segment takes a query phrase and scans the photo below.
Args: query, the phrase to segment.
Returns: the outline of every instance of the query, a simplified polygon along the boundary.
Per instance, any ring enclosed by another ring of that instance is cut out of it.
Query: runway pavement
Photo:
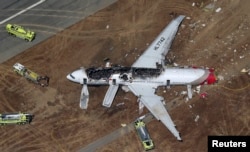
[[[117,1],[118,0],[76,0],[72,1],[62,0],[21,0],[2,0],[0,3],[0,63],[1,63],[20,53],[29,48],[39,43],[55,34],[68,27],[83,19],[88,16],[104,8]],[[6,23],[13,23],[21,25],[35,31],[37,35],[34,41],[30,42],[27,42],[21,39],[9,36],[5,29]]]

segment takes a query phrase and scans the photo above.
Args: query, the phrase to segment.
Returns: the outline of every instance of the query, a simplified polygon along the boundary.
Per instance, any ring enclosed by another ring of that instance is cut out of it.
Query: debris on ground
[[[208,95],[208,93],[206,92],[204,92],[200,94],[200,98],[202,99],[206,99]]]
[[[217,13],[221,11],[221,8],[220,7],[216,9],[215,12],[217,12]]]
[[[197,115],[194,121],[197,122],[199,120],[200,116],[198,115]]]
[[[122,123],[121,125],[122,127],[126,127],[127,125]]]
[[[202,9],[207,12],[209,11],[213,11],[215,7],[215,4],[213,3],[211,3],[207,5]]]
[[[196,86],[196,87],[194,91],[195,92],[199,94],[201,89],[201,85],[200,85]]]
[[[246,70],[246,68],[243,68],[241,71],[242,73],[246,73],[250,71],[250,69]]]
[[[221,75],[218,75],[217,77],[219,81],[223,81],[224,79],[225,78]]]

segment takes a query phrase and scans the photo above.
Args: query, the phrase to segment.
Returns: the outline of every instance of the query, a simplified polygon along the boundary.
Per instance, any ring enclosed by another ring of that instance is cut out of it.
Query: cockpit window
[[[70,73],[70,77],[74,79],[76,78],[71,74]]]

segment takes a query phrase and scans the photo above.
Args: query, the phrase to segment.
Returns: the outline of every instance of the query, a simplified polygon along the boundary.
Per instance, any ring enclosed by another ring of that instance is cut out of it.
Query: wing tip
[[[176,19],[176,21],[181,22],[182,22],[182,21],[185,17],[185,15],[179,15]]]
[[[180,136],[181,136],[179,132],[179,135],[176,137],[179,142],[183,142],[183,141]]]
[[[179,142],[183,142],[184,141],[180,138],[182,137],[177,137],[177,139]]]

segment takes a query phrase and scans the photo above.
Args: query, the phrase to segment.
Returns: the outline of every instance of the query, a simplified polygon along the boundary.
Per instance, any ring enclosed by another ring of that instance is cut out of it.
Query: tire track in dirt
[[[51,151],[58,150],[63,152],[65,151],[64,142],[60,142],[59,140],[54,137],[53,132],[54,130],[48,128],[51,128],[51,124],[57,123],[56,122],[56,121],[52,119],[52,121],[47,122],[40,125],[33,125],[31,126],[32,130],[31,131],[34,135],[32,136],[37,137],[38,137],[37,140],[33,140],[38,143],[39,145],[39,141],[43,140],[43,142],[42,143],[46,145],[50,145],[51,142],[55,143],[51,146],[47,147],[47,151]],[[32,143],[29,144],[32,144],[30,145],[35,147],[37,146]],[[50,130],[49,132],[45,132],[44,130]],[[45,129],[46,127],[47,129]]]
[[[19,149],[23,147],[24,146],[25,148],[25,145],[23,145],[23,142],[27,140],[29,141],[30,140],[30,136],[28,136],[30,128],[26,130],[27,127],[23,126],[2,126],[6,128],[3,128],[6,132],[7,133],[6,136],[4,136],[1,138],[5,140],[0,140],[2,141],[1,145],[4,145],[2,146],[4,147],[0,146],[4,149],[6,149],[6,151],[11,151]],[[7,127],[11,127],[11,136],[8,134],[10,134],[7,129],[9,128]],[[20,139],[19,138],[23,140],[18,140],[16,139]],[[6,146],[5,148],[4,146],[5,144]],[[29,144],[29,143],[30,142],[26,143]]]
[[[197,10],[200,10],[195,8],[197,7],[193,7],[191,2],[184,2],[181,0],[177,0],[175,1],[164,2],[164,4],[162,5],[158,5],[160,6],[156,9],[165,10],[169,10],[173,11],[170,13],[181,15],[181,14],[179,13],[185,13],[183,14],[182,15],[188,14],[191,15],[195,14]]]
[[[12,134],[10,137],[8,131],[6,131],[6,136],[2,136],[2,139],[5,139],[3,140],[1,140],[1,145],[4,143],[8,146],[2,149],[6,149],[6,151],[11,151],[19,149],[20,151],[27,149],[27,147],[32,147],[38,149],[43,149],[43,151],[53,151],[55,150],[64,151],[61,145],[61,143],[57,142],[57,141],[52,135],[42,130],[48,127],[45,126],[47,126],[54,123],[54,119],[52,122],[48,122],[44,123],[44,126],[40,125],[39,127],[33,126],[35,125],[19,126],[13,126],[16,128],[12,129],[11,130]],[[51,139],[55,144],[51,145]],[[15,139],[20,139],[19,138],[23,140],[17,140]],[[10,126],[6,126],[4,127],[8,127]],[[42,140],[43,142],[40,141]],[[27,144],[22,144],[25,143]]]
[[[0,109],[4,109],[1,111],[10,111],[14,112],[15,110],[15,108],[9,103],[7,98],[5,96],[1,98],[1,104],[2,106],[0,107],[4,107]]]
[[[7,129],[5,128],[8,126],[1,126],[0,129],[1,127],[1,132],[3,132],[3,134],[1,134],[1,138],[5,140],[1,140],[0,143],[1,147],[0,148],[5,149],[5,146],[8,146],[8,143],[12,143],[13,141],[13,137],[16,138],[17,138],[18,134],[19,136],[18,130],[19,129],[17,129],[12,126],[11,130],[13,131],[11,136],[9,136],[9,133]]]
[[[247,95],[245,95],[245,97],[249,99],[245,99],[241,101],[239,99],[239,94],[243,95],[242,99],[244,97],[244,93],[245,91],[247,93],[249,89],[241,91],[233,92],[229,90],[227,91],[220,91],[222,88],[218,90],[219,92],[214,92],[214,94],[219,94],[220,98],[224,98],[223,108],[220,109],[220,113],[216,114],[223,119],[220,122],[216,124],[213,130],[214,134],[223,135],[239,135],[246,134],[246,132],[242,132],[242,130],[248,130],[249,114],[247,106],[246,107],[247,102],[243,102],[250,100],[250,99]],[[231,112],[234,111],[233,113]]]
[[[40,120],[46,123],[42,124],[39,125],[39,127],[34,129],[34,131],[30,130],[32,128],[32,125],[28,127],[31,127],[29,130],[29,132],[31,131],[35,138],[36,139],[31,142],[29,142],[30,139],[26,132],[21,132],[15,136],[13,135],[9,137],[12,139],[6,139],[10,142],[14,142],[16,143],[12,146],[8,147],[9,151],[12,151],[12,149],[16,149],[16,147],[19,147],[19,149],[25,149],[25,144],[24,146],[20,146],[18,142],[15,142],[16,139],[21,138],[23,139],[19,141],[21,142],[20,144],[24,142],[27,142],[26,146],[27,145],[28,147],[30,143],[31,145],[29,146],[38,147],[42,147],[39,142],[39,141],[43,140],[44,142],[42,143],[47,143],[48,146],[50,144],[49,141],[53,140],[55,144],[56,142],[57,141],[52,139],[54,139],[52,135],[51,138],[49,134],[42,131],[41,131],[40,127],[46,130],[45,128],[49,128],[47,127],[51,125],[49,124],[53,124],[55,123],[55,119],[49,119],[47,120]],[[59,147],[61,147],[59,143],[58,146],[52,147],[51,149],[51,145],[48,150],[48,151],[52,151],[56,149],[59,149],[59,151],[62,151],[62,148]],[[37,145],[33,143],[33,142],[37,141],[39,144]],[[37,114],[37,112],[33,112],[36,114]],[[27,138],[23,138],[26,137],[27,135]],[[38,119],[40,118],[38,117],[37,117]],[[36,120],[36,117],[35,118]]]

